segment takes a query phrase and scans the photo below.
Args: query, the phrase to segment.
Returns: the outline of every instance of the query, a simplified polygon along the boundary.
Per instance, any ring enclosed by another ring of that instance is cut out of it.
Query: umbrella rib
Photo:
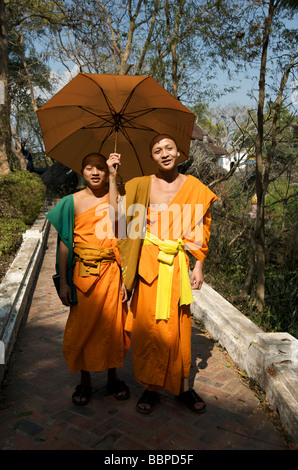
[[[119,127],[118,128],[118,132],[120,129],[126,138],[126,134],[123,130],[127,129],[143,131],[148,132],[152,132],[159,133],[154,129],[149,127],[143,126],[142,127],[136,126],[122,126],[121,123]],[[113,131],[117,132],[116,127],[117,126],[85,126],[81,128],[84,129],[88,129],[92,130],[99,129],[110,128],[110,131],[105,138],[104,141],[113,133]]]
[[[120,130],[121,132],[130,144],[134,151],[136,157],[139,164],[140,169],[143,175],[145,175],[144,174],[141,163],[136,150],[133,143],[130,138],[128,134],[126,133],[125,128],[120,128]]]
[[[106,116],[98,114],[94,112],[89,109],[82,106],[78,106],[79,108],[88,113],[98,118],[100,118],[105,121],[107,122],[105,123],[113,124],[114,122],[114,120],[112,120],[113,116],[112,114],[110,115],[106,115]]]
[[[111,128],[102,141],[99,149],[99,153],[101,152],[103,145],[107,140],[112,133],[114,129],[115,128]]]
[[[131,125],[123,126],[122,123],[121,123],[118,128],[118,130],[122,129],[126,129],[142,130],[152,132],[158,132],[154,129],[146,126],[139,126],[133,125],[130,123]],[[82,129],[98,129],[111,128],[111,131],[109,135],[115,130],[116,130],[116,126],[112,125],[112,127],[109,123],[109,125],[103,125],[93,126],[91,125],[82,127]]]
[[[133,126],[132,121],[148,114],[157,110],[165,109],[167,110],[171,108],[150,108],[141,112],[141,110],[137,115],[133,115],[129,118],[121,113],[122,112],[109,115],[104,116],[96,113],[80,105],[79,108],[88,113],[94,116],[103,120],[107,125],[111,125],[115,128],[119,128],[122,125],[130,123],[132,126],[131,128],[137,129],[141,130],[142,129],[150,131],[154,131],[155,130],[146,126],[139,127]],[[179,112],[189,114],[185,111],[179,110]],[[97,126],[100,128],[105,126]],[[176,111],[173,107],[173,111]],[[116,118],[118,118],[116,122]],[[120,121],[124,121],[124,123]],[[90,128],[89,127],[84,128]]]
[[[110,110],[114,112],[117,115],[121,114],[124,111],[128,104],[136,88],[142,83],[146,80],[150,78],[150,76],[148,76],[144,77],[144,79],[138,83],[136,85],[130,93],[123,106],[120,112],[121,113],[117,113],[112,105],[108,99],[103,89],[92,77],[88,76],[88,74],[81,74],[83,75],[97,85],[100,89],[103,95]]]
[[[125,102],[122,107],[121,111],[119,112],[123,114],[129,103],[134,93],[136,88],[140,85],[144,83],[144,81],[149,79],[151,77],[147,76],[142,81],[138,82],[135,86],[131,91]]]
[[[102,119],[109,123],[115,122],[115,116],[122,118],[126,122],[136,119],[144,115],[154,111],[159,108],[151,108],[147,110],[141,112],[141,110],[138,114],[133,115],[129,118],[128,118],[124,115],[120,113],[115,112],[114,114],[108,115],[102,115],[95,112],[87,108],[82,106],[78,106],[79,108],[88,113],[94,116]]]
[[[116,112],[115,109],[111,103],[108,99],[103,89],[92,77],[88,76],[88,74],[81,74],[83,75],[94,83],[101,91],[105,100],[110,111]]]
[[[137,115],[133,116],[129,118],[125,116],[121,116],[117,114],[115,115],[111,115],[103,116],[105,115],[100,115],[82,106],[79,106],[79,108],[88,113],[98,118],[99,118],[105,122],[105,125],[94,126],[90,125],[88,126],[84,126],[85,129],[92,128],[99,128],[107,126],[112,126],[113,130],[122,126],[126,125],[131,124],[131,128],[137,129],[141,130],[142,128],[145,130],[154,130],[145,126],[141,127],[137,127],[132,124],[132,121],[144,115],[154,111],[156,108],[152,108],[141,113]],[[116,122],[115,123],[115,118],[116,116],[121,118]]]
[[[149,109],[141,112],[140,111],[138,115],[133,115],[129,118],[124,115],[121,116],[125,123],[130,123],[134,120],[152,112],[156,110],[158,108],[151,108]]]
[[[156,110],[165,109],[170,109],[168,108],[152,108],[148,110],[144,111],[136,116],[132,116],[129,118],[125,116],[126,115],[121,116],[121,120],[117,123],[113,120],[112,121],[113,115],[110,120],[109,117],[101,116],[85,108],[81,107],[80,108],[89,113],[93,115],[102,119],[106,123],[103,125],[93,126],[91,125],[83,127],[86,129],[90,129],[103,128],[107,126],[112,126],[112,131],[117,128],[123,128],[126,126],[131,129],[141,130],[153,132],[156,132],[155,129],[149,127],[141,124],[136,125],[132,122],[138,118]],[[184,111],[179,111],[182,112]]]

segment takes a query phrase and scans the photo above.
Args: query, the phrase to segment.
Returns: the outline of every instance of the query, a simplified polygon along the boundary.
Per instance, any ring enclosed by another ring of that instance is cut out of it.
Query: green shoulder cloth
[[[59,267],[58,263],[59,255],[59,244],[60,240],[66,245],[69,251],[67,266],[67,279],[72,292],[73,303],[77,303],[77,297],[75,287],[72,280],[73,270],[75,264],[75,260],[73,250],[73,241],[74,219],[74,199],[72,194],[71,194],[61,199],[55,206],[46,216],[56,230],[58,235],[57,241],[56,258],[56,276],[59,276]]]

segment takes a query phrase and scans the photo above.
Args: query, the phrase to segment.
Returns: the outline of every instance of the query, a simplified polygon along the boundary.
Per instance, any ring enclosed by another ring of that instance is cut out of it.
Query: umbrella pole
[[[116,128],[115,140],[114,153],[118,152],[117,151],[117,141],[118,133],[118,129]],[[113,179],[114,181],[117,175],[118,167],[118,166],[119,165],[115,165],[115,173]]]
[[[116,128],[115,140],[114,153],[116,153],[117,149],[117,143],[118,131]]]

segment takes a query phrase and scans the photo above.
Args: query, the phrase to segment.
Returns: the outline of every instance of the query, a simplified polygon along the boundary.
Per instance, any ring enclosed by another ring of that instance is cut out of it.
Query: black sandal
[[[88,404],[92,391],[92,387],[88,385],[84,384],[80,384],[76,386],[75,391],[72,396],[72,402],[77,406],[84,406]]]
[[[206,405],[202,398],[196,393],[194,389],[191,388],[185,392],[182,393],[178,396],[176,398],[183,403],[191,410],[197,413],[204,413],[206,410]],[[199,409],[197,409],[194,405],[198,403],[203,403],[203,407]]]
[[[138,401],[136,407],[137,412],[144,414],[148,414],[152,412],[155,405],[160,401],[160,397],[158,393],[154,391],[150,391],[146,389],[139,400]],[[149,404],[151,408],[143,408],[139,406],[141,404]]]
[[[114,382],[108,382],[107,385],[107,389],[109,393],[113,394],[114,397],[118,400],[124,400],[128,399],[130,395],[130,391],[128,386],[127,386],[123,380],[118,379]],[[121,393],[124,392],[126,393]]]

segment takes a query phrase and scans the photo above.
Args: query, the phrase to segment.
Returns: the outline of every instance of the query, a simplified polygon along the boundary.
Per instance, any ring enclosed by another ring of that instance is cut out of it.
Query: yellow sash
[[[144,245],[149,244],[153,244],[158,246],[160,251],[158,255],[159,267],[156,306],[156,320],[168,320],[170,313],[170,308],[172,288],[172,283],[174,267],[174,259],[176,254],[178,253],[180,270],[180,305],[187,305],[193,302],[193,297],[189,277],[184,251],[184,243],[180,238],[178,241],[166,240],[163,241],[146,231],[146,236],[144,240]]]
[[[79,260],[79,276],[86,277],[86,276],[97,275],[100,273],[100,265],[103,264],[113,263],[116,259],[114,251],[111,249],[95,245],[80,243],[76,243],[74,249],[75,257],[78,262]]]

